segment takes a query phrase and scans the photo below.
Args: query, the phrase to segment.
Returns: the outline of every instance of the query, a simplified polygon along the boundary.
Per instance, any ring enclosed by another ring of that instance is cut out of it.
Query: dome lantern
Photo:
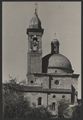
[[[58,54],[59,52],[59,42],[57,38],[55,38],[51,43],[51,54]]]
[[[54,39],[51,43],[51,53],[54,54],[58,54],[59,52],[59,41],[56,39]]]

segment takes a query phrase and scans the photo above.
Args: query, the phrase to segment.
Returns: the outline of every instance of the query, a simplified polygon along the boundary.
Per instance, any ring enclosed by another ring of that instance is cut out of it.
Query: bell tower
[[[28,45],[27,60],[27,75],[29,75],[35,73],[41,73],[42,71],[42,37],[44,30],[43,28],[42,30],[41,23],[41,22],[38,16],[37,9],[36,7],[35,10],[34,15],[30,21],[29,28],[27,29],[28,41]]]

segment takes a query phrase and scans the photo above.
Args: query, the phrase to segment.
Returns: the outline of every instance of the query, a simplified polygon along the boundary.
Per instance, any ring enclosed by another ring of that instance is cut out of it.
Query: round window
[[[33,83],[33,81],[29,81],[32,83]]]
[[[57,95],[53,95],[53,98],[57,97],[55,96]]]
[[[62,95],[62,98],[65,98],[65,95]]]
[[[57,73],[57,70],[55,70],[55,73]]]
[[[55,84],[58,85],[59,84],[59,80],[55,80]]]

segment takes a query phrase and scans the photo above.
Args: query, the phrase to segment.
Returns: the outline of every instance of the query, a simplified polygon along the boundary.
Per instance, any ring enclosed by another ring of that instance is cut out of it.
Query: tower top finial
[[[55,38],[56,37],[56,33],[54,33]]]
[[[38,3],[35,3],[35,12],[37,15],[38,7]]]
[[[58,38],[56,37],[56,33],[54,33],[54,39]]]

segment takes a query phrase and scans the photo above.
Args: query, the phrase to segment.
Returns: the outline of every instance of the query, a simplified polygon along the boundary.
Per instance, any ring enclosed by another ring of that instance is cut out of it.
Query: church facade
[[[63,100],[67,101],[68,103],[73,104],[77,102],[77,86],[79,74],[74,74],[74,69],[73,71],[71,63],[68,59],[68,58],[63,55],[59,53],[59,40],[57,39],[52,40],[51,45],[51,50],[50,54],[47,55],[42,58],[42,37],[44,33],[44,30],[41,25],[41,22],[38,16],[37,10],[36,9],[34,15],[32,18],[29,25],[29,28],[27,28],[28,42],[27,61],[27,87],[25,91],[24,92],[24,98],[30,101],[30,105],[33,107],[38,107],[42,106],[47,107],[50,112],[54,115],[58,115],[58,106],[60,101]]]

